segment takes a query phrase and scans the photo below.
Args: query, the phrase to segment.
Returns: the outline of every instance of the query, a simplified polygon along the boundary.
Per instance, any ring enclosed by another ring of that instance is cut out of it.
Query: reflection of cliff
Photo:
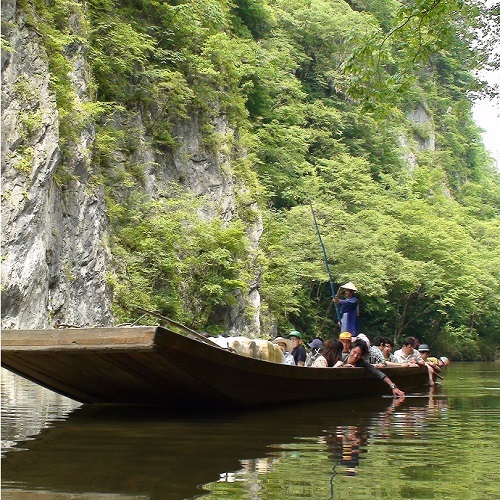
[[[16,442],[37,434],[52,421],[63,419],[70,412],[81,404],[46,389],[38,385],[29,383],[25,380],[9,371],[1,368],[2,434],[2,449],[14,446]]]

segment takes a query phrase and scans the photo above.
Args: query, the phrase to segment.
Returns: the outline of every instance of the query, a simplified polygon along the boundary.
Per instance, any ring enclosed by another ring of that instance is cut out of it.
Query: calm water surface
[[[500,363],[454,363],[445,371],[445,381],[431,392],[412,393],[402,402],[385,397],[317,403],[226,414],[169,414],[164,407],[82,405],[52,393],[2,370],[2,498],[72,498],[209,499],[354,499],[358,498],[455,499],[500,499]]]

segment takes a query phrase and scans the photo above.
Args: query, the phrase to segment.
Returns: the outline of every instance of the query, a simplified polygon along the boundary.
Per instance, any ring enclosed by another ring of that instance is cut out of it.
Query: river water
[[[313,403],[232,413],[206,414],[201,407],[197,415],[168,412],[164,407],[138,406],[82,405],[43,389],[2,369],[2,497],[16,499],[36,498],[57,499],[192,499],[355,499],[500,499],[500,363],[453,363],[445,370],[445,380],[430,392],[409,393],[403,402],[382,396],[353,400]]]

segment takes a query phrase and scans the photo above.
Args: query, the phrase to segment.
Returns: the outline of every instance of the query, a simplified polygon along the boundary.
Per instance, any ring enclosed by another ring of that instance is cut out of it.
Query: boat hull
[[[199,339],[186,337],[163,327],[134,327],[49,330],[10,330],[2,332],[2,366],[47,388],[81,402],[87,403],[165,404],[174,407],[205,407],[246,406],[370,395],[380,393],[391,394],[387,384],[375,378],[363,368],[335,369],[297,367],[245,357],[208,344]],[[403,390],[428,385],[427,368],[387,368],[382,370]]]

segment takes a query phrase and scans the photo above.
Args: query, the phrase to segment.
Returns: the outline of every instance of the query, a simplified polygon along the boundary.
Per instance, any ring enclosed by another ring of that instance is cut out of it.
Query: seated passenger
[[[307,353],[306,364],[308,366],[312,366],[312,365],[316,359],[317,359],[324,347],[323,340],[319,337],[315,337],[308,345],[311,350],[311,351]]]
[[[318,349],[324,345],[323,340],[323,339],[317,336],[308,344],[309,348],[312,350]]]
[[[339,338],[343,345],[343,353],[347,355],[350,351],[352,340],[352,335],[351,333],[346,331],[347,332],[344,332],[340,333]]]
[[[292,340],[293,344],[293,348],[291,352],[297,366],[305,366],[307,355],[305,348],[302,344],[302,334],[295,330],[294,330],[289,333],[288,337]]]
[[[399,390],[393,382],[381,371],[363,359],[368,353],[368,347],[366,343],[362,341],[357,341],[352,344],[351,350],[347,357],[344,367],[363,367],[368,371],[381,380],[383,380],[392,389],[394,397],[404,397],[405,395],[403,391]]]
[[[352,335],[351,341],[354,342],[358,340],[360,340],[366,343],[369,349],[371,345],[369,338],[366,335],[362,333],[358,333],[357,336]]]
[[[443,356],[439,358],[442,362],[445,367],[449,365],[450,364],[450,360],[447,357]]]
[[[444,364],[442,360],[433,356],[429,356],[426,360],[434,364],[440,368],[440,369],[444,367]]]
[[[414,366],[419,365],[423,366],[425,363],[419,353],[414,349],[415,341],[414,337],[407,337],[403,342],[402,348],[394,352],[394,355],[398,363],[403,364],[407,366]]]
[[[393,343],[391,339],[386,337],[383,338],[384,342],[384,347],[382,351],[386,364],[386,366],[390,366],[399,367],[404,366],[399,363],[398,364],[397,360],[392,352],[393,348]]]
[[[372,364],[379,368],[387,365],[387,363],[384,357],[383,352],[385,344],[384,337],[378,336],[374,338],[373,344],[369,348],[369,352],[368,361]]]
[[[429,364],[435,364],[429,358],[430,350],[428,345],[426,344],[420,344],[418,348],[419,353],[424,361],[425,362]]]
[[[330,339],[325,342],[323,350],[321,351],[319,355],[314,361],[311,366],[314,367],[325,367],[323,368],[331,367],[335,368],[343,365],[342,358],[343,343],[336,339]]]
[[[281,349],[283,353],[284,357],[284,364],[295,365],[295,361],[292,355],[291,356],[291,351],[293,347],[292,343],[290,339],[286,339],[282,337],[276,337],[273,342],[278,345]]]
[[[426,344],[419,344],[418,350],[429,371],[429,384],[431,387],[435,385],[434,380],[440,370],[440,368],[432,362],[428,361],[428,357],[430,352],[429,346]]]

